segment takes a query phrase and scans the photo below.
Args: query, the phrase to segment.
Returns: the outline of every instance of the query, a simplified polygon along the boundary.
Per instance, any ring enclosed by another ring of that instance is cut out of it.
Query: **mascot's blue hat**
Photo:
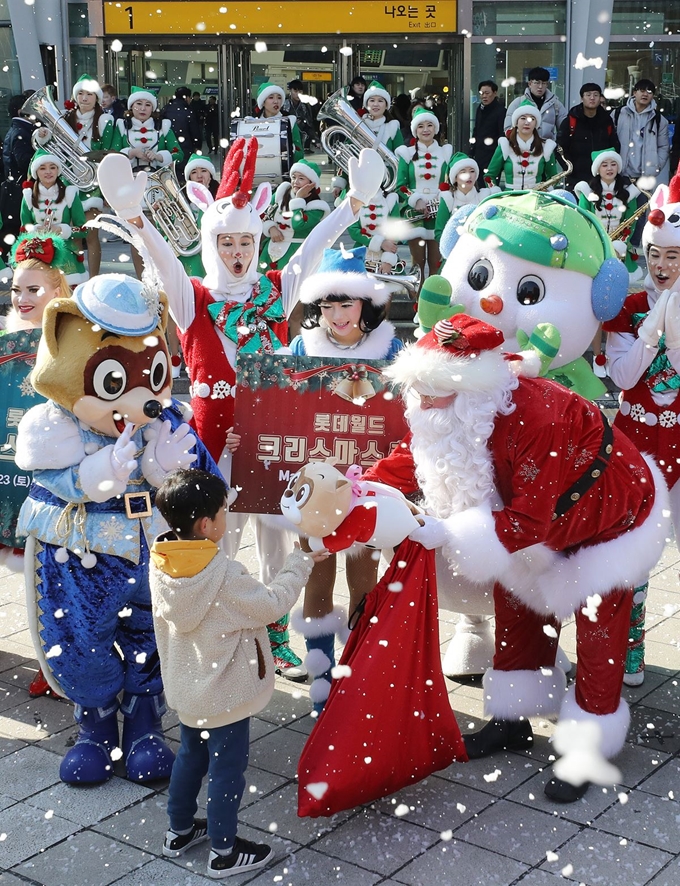
[[[77,286],[73,294],[73,298],[86,318],[106,330],[126,336],[144,336],[154,331],[159,324],[158,303],[158,293],[150,294],[148,288],[143,282],[124,274],[105,274],[93,278]]]

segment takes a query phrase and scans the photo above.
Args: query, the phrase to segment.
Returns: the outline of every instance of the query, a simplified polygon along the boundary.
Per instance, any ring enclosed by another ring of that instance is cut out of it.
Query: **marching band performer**
[[[485,181],[489,186],[500,184],[501,175],[504,179],[505,189],[512,190],[529,190],[561,172],[555,156],[556,143],[551,139],[542,139],[538,132],[541,121],[541,112],[530,102],[526,101],[519,105],[512,114],[512,128],[508,136],[501,136],[485,176]]]
[[[184,175],[186,182],[196,182],[206,187],[214,198],[220,185],[215,167],[208,156],[195,153],[190,156],[185,166]],[[178,257],[189,277],[197,277],[202,279],[205,274],[200,250],[193,255],[182,255]],[[191,210],[197,225],[200,229],[200,222],[204,210],[189,201]]]
[[[427,260],[430,275],[436,273],[440,263],[439,243],[435,238],[435,223],[441,185],[446,182],[447,171],[452,153],[452,145],[439,145],[436,140],[440,125],[437,116],[426,108],[417,108],[412,118],[411,131],[415,140],[415,145],[397,147],[396,152],[399,162],[396,189],[403,202],[405,216],[419,214],[413,222],[412,237],[408,242],[414,264],[418,265],[421,271],[421,279],[425,280],[425,265]]]
[[[30,165],[30,179],[24,183],[20,216],[22,231],[31,232],[35,230],[61,238],[68,248],[61,253],[60,268],[70,285],[74,286],[88,279],[88,274],[84,267],[82,249],[83,228],[86,218],[77,188],[64,183],[61,178],[62,164],[60,158],[40,148],[34,156]]]
[[[611,147],[604,150],[593,152],[591,171],[593,177],[587,182],[581,181],[576,184],[574,190],[580,206],[594,213],[598,218],[609,235],[631,216],[635,213],[639,203],[640,191],[622,171],[623,164],[621,155]],[[627,248],[635,226],[632,224],[625,236],[614,242],[617,250],[616,243],[620,243],[620,250],[629,273],[637,280],[643,275]]]
[[[380,187],[367,204],[361,207],[358,218],[347,230],[356,247],[366,246],[366,262],[379,262],[378,272],[384,274],[393,274],[398,260],[398,242],[389,237],[389,225],[385,225],[390,219],[396,221],[400,218],[399,198],[396,192],[385,193]]]
[[[313,228],[330,212],[330,206],[320,197],[321,177],[321,168],[315,163],[303,159],[293,164],[290,171],[291,181],[282,183],[277,189],[268,211],[273,214],[271,218],[264,221],[263,229],[264,239],[259,265],[262,270],[280,270],[285,267]]]
[[[128,111],[117,122],[112,144],[112,150],[124,153],[128,157],[134,172],[143,169],[156,169],[176,163],[181,163],[184,157],[184,153],[171,127],[170,119],[159,120],[156,116],[157,100],[154,94],[142,88],[133,86],[127,103]]]
[[[110,150],[114,132],[114,119],[102,107],[102,90],[97,80],[87,74],[83,74],[74,85],[72,95],[73,100],[66,103],[68,110],[64,119],[73,131],[81,145],[88,151]],[[101,248],[98,229],[89,229],[86,238],[89,276],[94,276],[99,273],[101,262]],[[100,190],[97,188],[88,192],[80,191],[81,202],[88,221],[96,218],[104,206]],[[37,131],[36,140],[39,145],[49,147],[50,134],[46,128],[42,127]]]
[[[281,110],[286,97],[283,88],[275,84],[267,82],[259,87],[256,100],[263,119],[274,119],[283,117]],[[302,140],[295,115],[287,115],[290,125],[293,144],[293,158],[296,163],[304,159],[304,152]]]
[[[367,112],[362,118],[381,143],[393,152],[404,144],[400,129],[399,121],[391,118],[389,111],[392,99],[389,93],[379,82],[373,80],[364,94],[363,105]]]
[[[458,151],[451,159],[447,175],[449,188],[445,184],[441,186],[441,191],[435,224],[435,240],[439,242],[444,229],[452,214],[461,207],[467,205],[476,205],[484,198],[499,189],[494,187],[477,190],[476,181],[479,175],[479,167],[475,160]]]

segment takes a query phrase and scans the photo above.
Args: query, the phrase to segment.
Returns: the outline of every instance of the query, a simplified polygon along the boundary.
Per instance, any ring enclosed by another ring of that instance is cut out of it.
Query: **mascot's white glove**
[[[670,293],[666,289],[659,297],[657,301],[641,325],[638,330],[638,337],[646,344],[652,347],[658,347],[659,340],[665,329],[666,308]]]
[[[378,152],[372,149],[362,149],[358,158],[351,157],[349,161],[349,182],[350,186],[347,195],[356,199],[363,204],[369,204],[381,185],[385,172],[385,165]]]
[[[418,517],[424,524],[410,534],[409,539],[418,543],[429,550],[441,547],[448,539],[445,523],[439,519],[426,515]]]
[[[145,435],[147,442],[142,459],[142,470],[145,477],[152,485],[159,486],[164,479],[166,474],[174,470],[188,468],[197,458],[197,454],[188,451],[196,445],[196,439],[187,423],[183,423],[173,433],[170,421],[166,420],[160,424],[160,428],[148,428]]]
[[[126,483],[130,475],[137,465],[135,458],[136,446],[131,438],[134,431],[134,424],[128,423],[111,450],[111,468],[115,479],[122,483]]]
[[[680,292],[674,292],[669,295],[666,306],[665,319],[665,343],[667,348],[672,349],[680,348]]]
[[[147,173],[142,171],[134,178],[129,159],[123,154],[109,154],[100,163],[98,169],[98,182],[105,200],[115,211],[120,218],[127,219],[135,218],[142,215],[142,202],[147,182]]]

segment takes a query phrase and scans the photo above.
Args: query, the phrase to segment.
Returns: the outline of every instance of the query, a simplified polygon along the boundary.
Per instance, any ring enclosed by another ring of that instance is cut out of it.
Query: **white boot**
[[[492,667],[495,643],[494,631],[490,618],[486,616],[460,614],[456,625],[455,632],[447,648],[443,663],[443,671],[446,677],[453,678],[483,675],[488,668]]]

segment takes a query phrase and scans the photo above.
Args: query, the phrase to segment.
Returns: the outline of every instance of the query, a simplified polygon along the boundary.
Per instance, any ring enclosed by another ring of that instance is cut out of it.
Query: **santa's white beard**
[[[421,410],[418,400],[410,397],[406,409],[406,416],[413,434],[411,446],[416,468],[416,474],[428,512],[441,519],[489,500],[495,491],[493,463],[486,444],[493,431],[497,413],[508,414],[515,408],[510,399],[512,389],[518,385],[514,379],[509,387],[494,394],[480,394],[460,393],[448,408]]]

